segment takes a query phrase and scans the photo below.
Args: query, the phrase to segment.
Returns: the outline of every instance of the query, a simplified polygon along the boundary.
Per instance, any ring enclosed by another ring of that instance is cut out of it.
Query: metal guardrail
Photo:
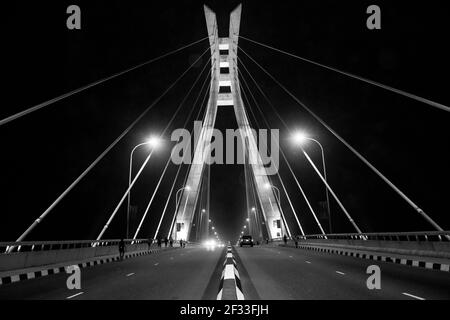
[[[437,231],[433,231],[431,232],[406,232],[384,233],[365,233],[357,234],[359,233],[343,234],[327,234],[325,235],[321,234],[300,236],[296,237],[300,240],[307,240],[311,239],[324,240],[364,240],[387,241],[414,241],[437,242],[450,242],[450,231],[445,231],[441,232]]]
[[[93,247],[97,247],[118,246],[121,240],[119,239],[113,239],[111,240],[83,240],[61,241],[49,241],[27,242],[0,242],[0,253],[8,253],[31,252],[42,251],[61,250],[85,248]],[[142,244],[146,244],[146,243],[151,245],[156,243],[156,240],[146,239],[126,239],[124,241],[125,245]]]

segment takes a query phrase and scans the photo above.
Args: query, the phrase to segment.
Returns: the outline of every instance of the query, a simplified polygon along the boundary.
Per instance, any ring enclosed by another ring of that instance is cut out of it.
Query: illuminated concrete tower
[[[240,131],[246,135],[241,138],[246,141],[249,157],[253,160],[250,166],[259,204],[268,234],[270,238],[282,237],[285,233],[285,226],[281,220],[280,207],[273,190],[270,186],[270,182],[258,151],[256,138],[251,130],[241,95],[238,76],[237,58],[241,11],[241,4],[230,14],[230,23],[229,38],[218,38],[218,27],[215,13],[205,5],[204,9],[211,48],[212,62],[212,76],[210,94],[205,118],[199,140],[195,148],[193,160],[189,173],[185,188],[179,202],[175,223],[172,233],[173,239],[180,239],[189,240],[191,228],[201,188],[202,177],[209,174],[209,169],[207,165],[204,151],[211,140],[217,113],[217,108],[234,108],[236,118]]]

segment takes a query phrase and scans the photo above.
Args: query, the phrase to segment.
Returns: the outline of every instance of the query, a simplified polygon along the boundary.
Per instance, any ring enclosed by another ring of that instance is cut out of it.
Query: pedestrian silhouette
[[[119,256],[120,260],[123,260],[125,252],[125,244],[124,239],[121,239],[119,243]]]
[[[173,241],[172,236],[169,241],[170,247],[173,247]]]
[[[167,247],[168,243],[168,238],[166,237],[165,236],[164,241],[165,247]]]
[[[298,237],[297,235],[294,239],[295,243],[295,247],[298,248]]]
[[[180,239],[179,244],[180,244],[180,248],[184,247],[183,246],[183,241],[184,240]]]
[[[161,238],[158,238],[157,241],[157,245],[159,248],[160,246],[161,248],[162,242]]]
[[[286,246],[287,244],[287,236],[285,235],[283,236],[283,240],[285,244]]]

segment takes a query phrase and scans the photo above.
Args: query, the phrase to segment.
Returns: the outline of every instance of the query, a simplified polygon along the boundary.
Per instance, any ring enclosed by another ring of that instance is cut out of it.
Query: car
[[[243,247],[245,245],[250,245],[252,248],[254,245],[253,239],[251,235],[244,235],[246,236],[242,236],[239,243],[240,247]]]

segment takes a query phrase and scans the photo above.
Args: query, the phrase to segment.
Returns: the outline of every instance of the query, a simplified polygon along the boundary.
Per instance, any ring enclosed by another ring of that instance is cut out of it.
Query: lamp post
[[[175,212],[171,226],[169,231],[169,235],[168,235],[170,238],[173,228],[173,227],[176,222],[176,216],[179,205],[180,200],[179,199],[179,195],[181,191],[185,190],[189,192],[191,188],[189,187],[191,186],[186,186],[177,190],[175,200],[176,201]],[[183,217],[184,215],[184,211],[185,207],[183,210]],[[188,197],[186,200],[186,205],[187,203]]]
[[[158,146],[160,143],[160,139],[156,137],[152,137],[147,141],[143,143],[136,145],[132,150],[130,154],[129,167],[129,176],[128,183],[129,183],[128,187],[130,187],[131,183],[133,156],[135,151],[140,147],[146,145],[150,145],[154,148]],[[129,239],[129,225],[130,213],[131,193],[131,189],[127,197],[127,212],[126,233],[126,238]]]
[[[275,193],[275,197],[280,210],[280,215],[286,228],[286,230],[288,233],[289,237],[291,237],[291,234],[288,226],[282,211],[281,202],[281,194],[279,188],[276,187],[269,183],[266,183],[265,187],[268,189],[270,189],[270,188],[276,191]]]
[[[326,169],[325,158],[324,149],[322,145],[318,140],[311,138],[306,135],[302,133],[298,133],[294,135],[294,139],[296,143],[301,144],[299,145],[303,144],[308,140],[316,143],[319,147],[321,151],[322,163],[323,173],[325,181],[328,182],[327,179]],[[328,189],[325,185],[326,200],[327,206],[327,210],[329,225],[329,232],[331,235],[332,231],[332,226],[330,210],[329,195]]]

